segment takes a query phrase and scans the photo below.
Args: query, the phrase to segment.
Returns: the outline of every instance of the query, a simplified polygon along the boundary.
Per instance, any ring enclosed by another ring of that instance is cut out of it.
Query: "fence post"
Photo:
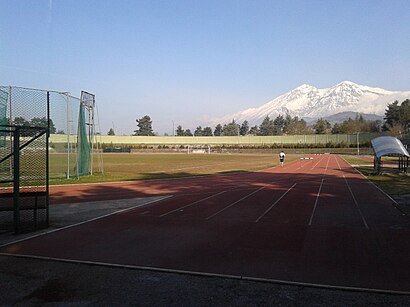
[[[46,227],[49,227],[49,148],[50,128],[50,93],[48,90],[47,95],[47,113],[48,123],[46,135],[46,155],[45,159],[46,175],[46,204],[46,219],[45,224],[46,222]]]
[[[13,190],[13,195],[14,217],[14,229],[16,234],[20,232],[20,206],[19,202],[20,190],[20,127],[17,126],[13,132]]]

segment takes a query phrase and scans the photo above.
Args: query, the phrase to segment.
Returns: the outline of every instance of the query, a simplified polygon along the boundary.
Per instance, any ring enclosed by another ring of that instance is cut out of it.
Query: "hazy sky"
[[[388,0],[384,1],[370,0],[277,1],[171,0],[164,1],[110,0],[0,0],[0,85],[12,85],[70,92],[78,98],[82,89],[96,94],[102,134],[106,134],[113,125],[117,134],[130,135],[136,128],[136,119],[148,115],[152,118],[154,131],[172,134],[172,123],[193,129],[205,118],[218,117],[252,107],[256,107],[304,83],[310,84],[320,88],[329,87],[345,80],[390,90],[410,90],[410,1]]]

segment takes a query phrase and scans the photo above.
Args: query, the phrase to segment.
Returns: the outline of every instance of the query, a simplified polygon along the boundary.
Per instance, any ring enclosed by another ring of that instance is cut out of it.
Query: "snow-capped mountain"
[[[250,125],[260,124],[265,117],[268,116],[273,119],[280,115],[286,115],[287,114],[301,118],[308,118],[312,119],[330,116],[342,112],[349,112],[373,114],[383,116],[387,105],[397,100],[401,102],[406,99],[410,99],[410,91],[403,92],[395,91],[390,91],[379,88],[374,88],[357,84],[349,81],[344,81],[330,88],[319,89],[310,85],[304,84],[256,108],[252,108],[212,120],[210,124],[223,124],[231,122],[233,119],[240,124],[246,119]]]

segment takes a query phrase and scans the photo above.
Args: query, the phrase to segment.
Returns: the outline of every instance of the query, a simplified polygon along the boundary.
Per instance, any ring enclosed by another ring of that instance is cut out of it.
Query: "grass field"
[[[397,166],[394,168],[390,167],[390,168],[387,167],[383,168],[383,175],[373,175],[373,160],[365,160],[355,156],[350,156],[346,155],[342,157],[349,163],[353,166],[370,180],[386,192],[391,195],[399,195],[410,194],[410,175],[403,173],[397,173]],[[397,158],[389,157],[384,157],[383,160],[386,161],[390,161],[397,164]]]
[[[255,171],[272,167],[277,166],[279,162],[277,155],[267,154],[193,154],[189,155],[185,154],[137,154],[112,153],[103,155],[104,165],[104,174],[96,174],[78,179],[51,179],[49,184],[63,184],[80,183],[103,182],[121,181],[142,180],[196,176],[237,172]],[[52,155],[50,159],[50,163],[53,173],[64,175],[64,171],[67,166],[65,155]],[[300,158],[301,155],[293,154],[288,154],[285,161],[289,162]]]

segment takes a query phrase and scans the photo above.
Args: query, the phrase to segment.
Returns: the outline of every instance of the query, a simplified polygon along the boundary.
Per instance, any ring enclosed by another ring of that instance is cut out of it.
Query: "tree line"
[[[48,127],[48,121],[46,117],[34,117],[30,120],[27,120],[23,117],[15,117],[13,121],[7,120],[7,124],[16,125],[14,126],[35,127],[44,127],[42,128]],[[22,130],[21,131],[21,136],[33,136],[34,130],[24,129]],[[52,119],[49,120],[50,126],[50,134],[54,134],[56,133],[56,129]]]
[[[325,134],[350,134],[388,131],[393,135],[398,135],[410,132],[410,101],[408,98],[400,104],[397,100],[388,105],[385,111],[384,123],[379,120],[373,121],[364,119],[362,115],[357,115],[354,119],[350,118],[340,123],[331,124],[327,119],[319,118],[314,124],[308,125],[306,121],[296,116],[292,117],[288,114],[284,116],[280,115],[273,119],[268,116],[265,117],[261,124],[250,127],[246,120],[240,124],[233,121],[225,125],[217,124],[213,130],[210,126],[205,127],[199,126],[193,132],[189,129],[185,129],[179,124],[174,132],[178,136],[243,136],[250,135],[263,136],[286,135]],[[147,114],[143,117],[136,120],[138,128],[135,130],[133,135],[142,135],[151,136],[155,135],[152,128],[152,120]],[[111,127],[108,135],[116,135]]]

